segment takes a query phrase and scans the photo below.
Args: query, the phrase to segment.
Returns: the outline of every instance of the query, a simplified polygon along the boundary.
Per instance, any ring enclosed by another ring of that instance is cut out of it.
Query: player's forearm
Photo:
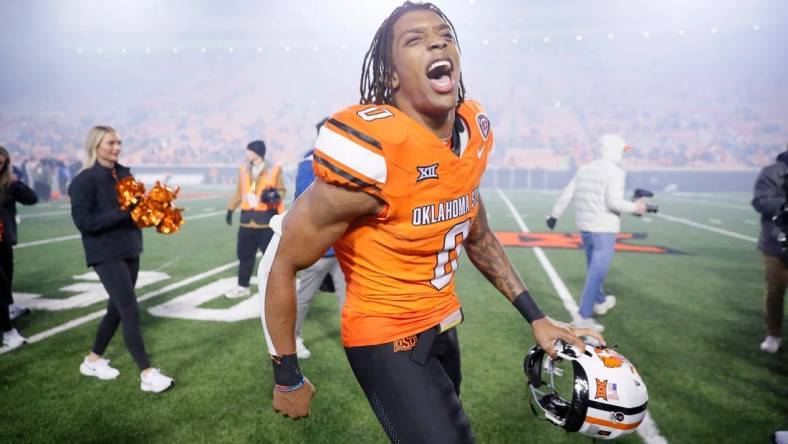
[[[265,319],[269,334],[277,355],[281,356],[295,353],[295,333],[294,333],[296,314],[295,281],[295,268],[276,263],[271,270],[266,288],[265,307]]]
[[[505,251],[494,233],[488,228],[477,240],[466,242],[465,248],[469,258],[474,265],[500,292],[506,296],[509,301],[513,301],[518,295],[526,289],[525,285],[511,263]]]

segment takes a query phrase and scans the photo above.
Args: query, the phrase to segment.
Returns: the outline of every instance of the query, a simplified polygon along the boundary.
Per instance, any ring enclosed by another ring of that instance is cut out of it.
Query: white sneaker
[[[172,386],[174,382],[173,379],[161,373],[158,368],[154,368],[147,372],[141,372],[141,382],[140,387],[142,391],[157,393],[163,392]]]
[[[26,343],[27,339],[20,334],[17,330],[12,328],[10,331],[3,333],[3,347],[8,349],[8,351],[15,349]]]
[[[765,352],[774,354],[781,348],[782,344],[782,339],[774,336],[767,336],[764,341],[760,345],[760,349]]]
[[[580,328],[587,328],[592,329],[599,333],[604,332],[605,328],[602,324],[598,323],[595,319],[591,318],[578,318],[580,319],[570,324],[571,327]]]
[[[616,297],[611,295],[606,295],[604,302],[598,304],[594,304],[593,308],[593,312],[597,315],[604,315],[611,309],[615,307],[616,303]]]
[[[79,368],[81,375],[96,377],[101,380],[112,380],[117,378],[119,374],[119,370],[110,366],[110,360],[101,358],[93,362],[91,362],[86,356]]]
[[[32,311],[28,308],[15,303],[10,305],[9,306],[9,317],[12,321],[18,318],[28,314]]]
[[[238,299],[247,297],[251,295],[250,287],[237,286],[224,293],[224,296],[229,299]]]
[[[305,346],[302,337],[296,337],[296,353],[298,359],[307,359],[311,357],[311,351]]]

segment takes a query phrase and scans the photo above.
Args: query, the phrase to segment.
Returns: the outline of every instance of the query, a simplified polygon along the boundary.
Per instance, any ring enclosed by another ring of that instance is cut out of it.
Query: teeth
[[[450,62],[445,60],[441,60],[443,61],[437,61],[432,63],[427,71],[431,71],[439,67],[445,66],[450,68],[451,66]]]

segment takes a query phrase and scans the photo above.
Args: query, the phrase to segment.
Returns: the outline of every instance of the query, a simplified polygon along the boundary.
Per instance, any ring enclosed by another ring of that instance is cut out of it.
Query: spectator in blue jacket
[[[296,351],[298,359],[306,359],[311,356],[311,352],[304,344],[302,333],[303,324],[311,304],[323,281],[329,278],[333,284],[334,290],[337,296],[340,312],[344,304],[346,285],[344,276],[331,247],[314,265],[301,271],[298,276],[297,289],[297,315],[295,327],[296,343]],[[312,167],[313,157],[313,150],[308,150],[297,167],[295,199],[306,190],[315,179]],[[327,119],[326,117],[316,125],[318,132]]]

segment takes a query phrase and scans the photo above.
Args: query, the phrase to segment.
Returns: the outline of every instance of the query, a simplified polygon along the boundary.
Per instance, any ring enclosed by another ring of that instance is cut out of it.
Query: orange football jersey
[[[342,318],[342,338],[345,346],[377,345],[418,333],[436,325],[461,307],[455,292],[454,278],[462,242],[467,236],[479,203],[479,186],[494,141],[488,118],[479,104],[469,100],[459,107],[453,147],[448,145],[405,113],[390,105],[354,105],[332,116],[321,129],[315,144],[313,167],[317,178],[325,182],[369,193],[387,204],[380,214],[357,219],[333,245],[347,282],[347,296]]]

